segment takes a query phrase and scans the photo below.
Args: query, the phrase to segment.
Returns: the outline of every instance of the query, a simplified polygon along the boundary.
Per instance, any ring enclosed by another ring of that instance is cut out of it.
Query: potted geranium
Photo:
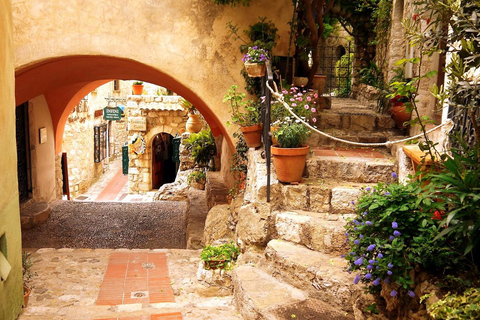
[[[142,81],[134,81],[132,86],[132,90],[134,95],[142,95],[144,86]]]
[[[232,122],[240,126],[248,147],[253,148],[259,147],[262,145],[261,138],[262,126],[260,121],[261,107],[260,102],[251,100],[243,101],[245,94],[237,91],[238,86],[232,85],[229,91],[224,97],[223,102],[228,102],[231,108]],[[226,123],[230,125],[230,122]]]
[[[265,64],[268,59],[268,55],[267,51],[261,48],[255,46],[253,47],[249,47],[247,52],[242,59],[249,77],[263,77],[265,74],[266,66]]]

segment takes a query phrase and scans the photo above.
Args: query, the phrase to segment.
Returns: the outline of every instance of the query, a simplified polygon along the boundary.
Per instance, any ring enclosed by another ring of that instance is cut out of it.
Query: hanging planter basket
[[[263,63],[264,64],[253,63],[249,63],[245,62],[245,68],[249,77],[263,77],[265,74],[266,69],[266,65]]]

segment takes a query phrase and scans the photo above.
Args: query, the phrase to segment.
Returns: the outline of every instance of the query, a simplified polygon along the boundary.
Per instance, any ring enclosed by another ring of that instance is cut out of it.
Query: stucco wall
[[[44,96],[42,95],[30,100],[29,105],[30,127],[30,147],[32,163],[32,176],[33,198],[34,200],[51,202],[56,199],[56,186],[55,163],[54,132],[51,118],[49,108]],[[46,128],[47,138],[44,143],[40,143],[40,128]]]
[[[0,10],[1,14],[0,25],[0,138],[0,149],[2,153],[0,160],[0,236],[5,234],[7,249],[7,259],[12,269],[6,281],[0,282],[0,319],[11,320],[15,319],[20,312],[23,299],[21,259],[21,242],[20,219],[18,197],[16,161],[15,116],[14,71],[12,36],[13,29],[10,5],[10,0],[0,0]]]

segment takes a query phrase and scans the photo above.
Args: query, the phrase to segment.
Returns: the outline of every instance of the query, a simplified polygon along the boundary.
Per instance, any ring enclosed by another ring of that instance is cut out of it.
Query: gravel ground
[[[186,213],[186,204],[182,202],[161,201],[137,203],[101,202],[89,202],[58,201],[51,203],[52,211],[50,217],[46,223],[29,230],[22,231],[23,248],[108,248],[112,249],[121,248],[153,249],[160,248],[182,249],[186,247],[185,221]]]

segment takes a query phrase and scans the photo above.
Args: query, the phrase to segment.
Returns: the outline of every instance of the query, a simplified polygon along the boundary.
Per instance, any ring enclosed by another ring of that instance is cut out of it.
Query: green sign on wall
[[[112,107],[114,108],[109,107],[105,107],[103,110],[104,119],[107,120],[112,120],[116,121],[121,119],[122,111],[119,107]]]
[[[181,137],[176,137],[174,138],[173,139],[173,143],[172,141],[173,147],[173,152],[172,161],[175,162],[180,162],[179,151],[179,149],[181,141]]]

